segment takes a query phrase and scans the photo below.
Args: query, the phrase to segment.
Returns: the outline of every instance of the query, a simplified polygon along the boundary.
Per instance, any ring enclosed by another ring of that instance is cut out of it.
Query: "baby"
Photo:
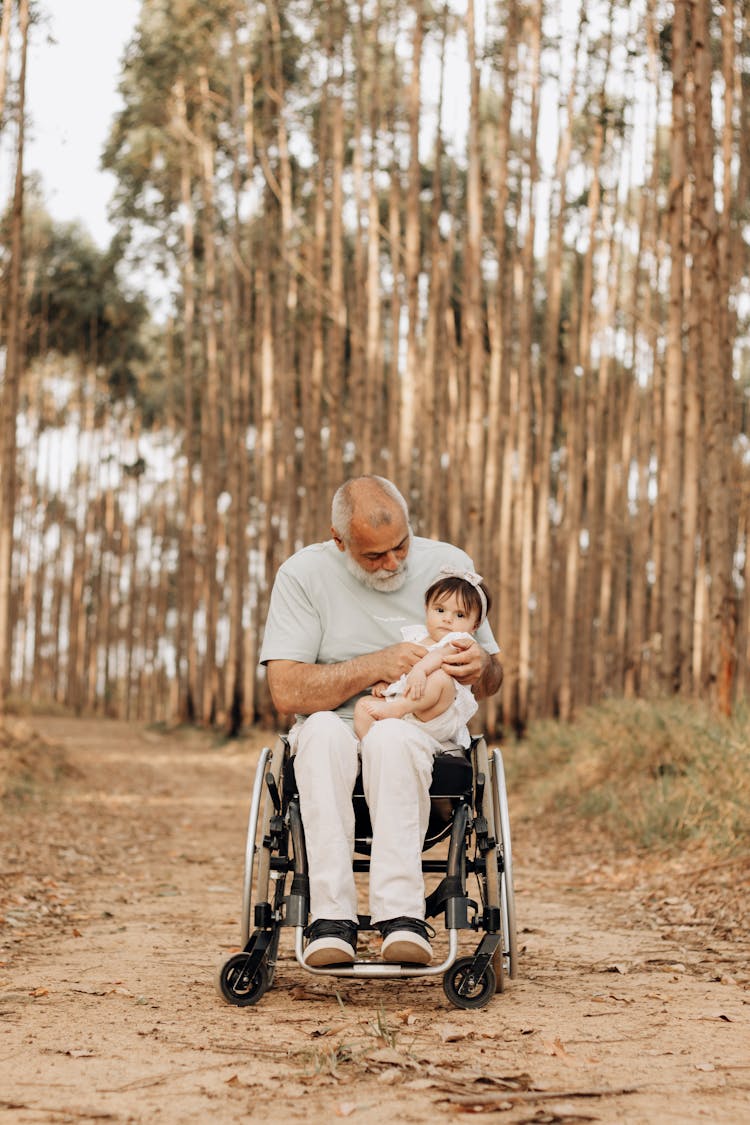
[[[354,730],[359,740],[363,739],[375,721],[391,717],[402,718],[421,724],[438,742],[452,746],[469,747],[470,739],[467,723],[479,706],[470,688],[458,682],[441,668],[446,650],[454,652],[465,646],[452,645],[455,640],[473,640],[473,635],[485,619],[492,601],[480,574],[443,567],[438,578],[425,593],[426,616],[424,625],[410,625],[402,628],[403,639],[424,645],[429,650],[409,671],[393,684],[376,684],[372,689],[372,695],[359,698],[354,710]]]

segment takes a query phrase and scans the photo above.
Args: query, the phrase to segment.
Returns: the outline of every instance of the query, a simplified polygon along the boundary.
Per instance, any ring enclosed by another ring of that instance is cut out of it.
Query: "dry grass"
[[[655,701],[615,701],[585,711],[574,724],[564,725],[549,721],[536,724],[523,742],[508,748],[505,758],[515,802],[519,796],[526,814],[555,820],[560,827],[578,820],[622,848],[673,851],[695,844],[723,856],[750,854],[750,715],[745,708],[729,720],[718,717],[702,705],[674,700]]]
[[[0,719],[0,803],[25,801],[63,778],[74,776],[75,771],[71,767],[64,749],[51,741],[41,736],[27,723],[23,720],[6,716]]]

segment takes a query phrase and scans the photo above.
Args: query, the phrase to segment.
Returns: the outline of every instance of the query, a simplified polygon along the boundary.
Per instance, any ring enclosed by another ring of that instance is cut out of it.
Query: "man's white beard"
[[[400,589],[406,580],[408,571],[408,554],[399,565],[397,571],[389,571],[382,568],[376,571],[368,571],[355,561],[347,548],[344,555],[346,568],[356,579],[369,588],[378,592],[394,592]]]

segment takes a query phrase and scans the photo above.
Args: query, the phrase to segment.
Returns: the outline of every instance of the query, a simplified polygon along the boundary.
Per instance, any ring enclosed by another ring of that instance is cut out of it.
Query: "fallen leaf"
[[[438,1029],[441,1040],[445,1043],[456,1042],[469,1037],[469,1032],[465,1031],[456,1025],[446,1024]]]
[[[82,1058],[95,1057],[95,1053],[93,1051],[82,1049],[70,1049],[65,1053],[72,1058]]]
[[[385,1065],[403,1067],[411,1065],[406,1056],[400,1054],[395,1048],[389,1047],[382,1047],[367,1052],[365,1057],[368,1061]]]
[[[379,1073],[376,1080],[380,1083],[385,1085],[394,1084],[402,1078],[403,1074],[402,1070],[397,1067],[392,1067]]]
[[[407,1008],[396,1012],[395,1017],[402,1023],[406,1024],[407,1026],[411,1026],[415,1023],[417,1018],[413,1008]]]
[[[357,1103],[347,1102],[341,1102],[336,1109],[336,1115],[340,1117],[348,1117],[356,1111],[357,1107]]]
[[[314,1029],[310,1034],[312,1038],[319,1038],[337,1034],[342,1031],[347,1029],[348,1026],[346,1022],[341,1022],[339,1023],[320,1028]]]
[[[312,1000],[316,1001],[323,1000],[328,1000],[329,996],[321,992],[317,992],[300,985],[296,985],[290,990],[289,995],[292,1000],[302,1000],[307,1001]]]
[[[555,1057],[560,1058],[566,1065],[573,1066],[578,1066],[582,1063],[569,1053],[565,1046],[558,1037],[554,1041],[546,1042],[545,1046],[550,1054]]]
[[[30,992],[31,997],[41,997],[49,995],[49,991],[47,988],[39,987]]]

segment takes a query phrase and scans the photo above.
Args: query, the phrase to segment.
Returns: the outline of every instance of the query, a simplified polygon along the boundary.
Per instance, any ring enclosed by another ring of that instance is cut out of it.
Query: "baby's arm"
[[[421,698],[424,693],[428,676],[439,669],[442,665],[446,649],[451,650],[451,645],[442,645],[431,650],[414,665],[406,677],[404,695],[405,697],[416,700]]]

